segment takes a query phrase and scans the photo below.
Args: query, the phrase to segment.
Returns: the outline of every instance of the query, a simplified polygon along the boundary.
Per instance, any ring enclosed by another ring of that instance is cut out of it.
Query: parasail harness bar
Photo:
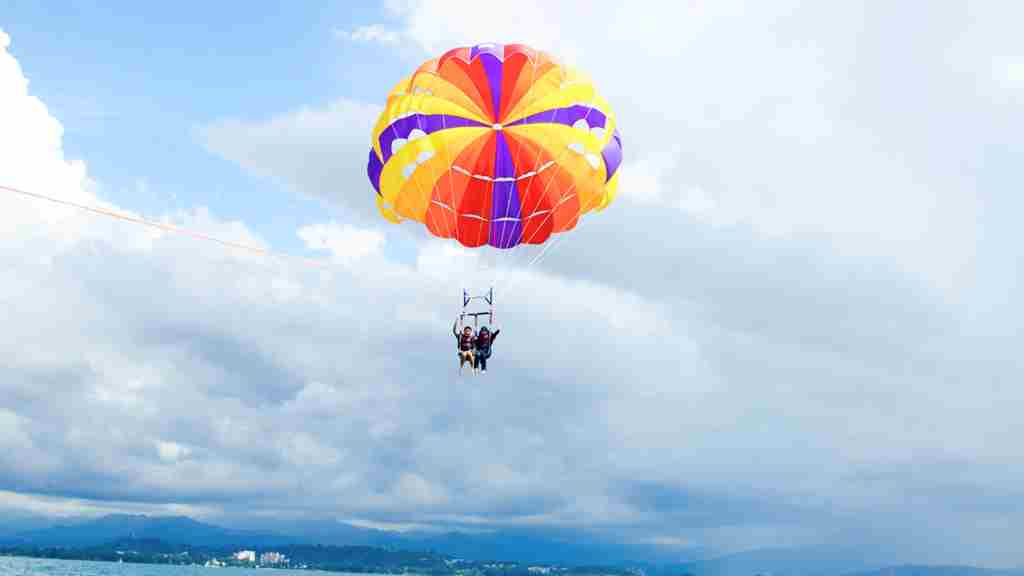
[[[473,325],[475,329],[478,325],[480,316],[487,316],[487,323],[494,324],[494,303],[493,286],[486,294],[472,296],[463,288],[463,310],[460,314],[460,325],[466,326],[465,318],[470,317],[473,319]],[[469,303],[475,300],[480,300],[486,302],[488,306],[488,311],[483,311],[471,312],[467,310]]]

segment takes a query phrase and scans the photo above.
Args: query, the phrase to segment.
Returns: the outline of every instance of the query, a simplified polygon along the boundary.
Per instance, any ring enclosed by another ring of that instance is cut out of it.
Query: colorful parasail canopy
[[[614,117],[606,101],[598,95],[590,80],[574,69],[562,65],[547,54],[522,45],[483,44],[455,49],[426,62],[392,89],[373,131],[368,170],[382,216],[394,223],[408,219],[424,224],[435,237],[454,238],[469,248],[489,245],[503,250],[521,244],[542,244],[554,234],[573,229],[582,215],[594,210],[601,211],[614,199],[622,157],[621,142]]]

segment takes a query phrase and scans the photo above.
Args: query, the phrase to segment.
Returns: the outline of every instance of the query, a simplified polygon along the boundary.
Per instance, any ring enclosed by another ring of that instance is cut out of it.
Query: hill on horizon
[[[573,565],[610,565],[640,567],[656,575],[733,576],[769,575],[774,576],[1024,576],[1024,569],[996,569],[972,566],[879,565],[857,551],[830,548],[762,549],[703,559],[674,560],[667,556],[645,555],[645,549],[589,538],[571,538],[511,531],[481,534],[452,531],[444,533],[396,533],[331,521],[283,521],[278,532],[265,523],[256,529],[226,528],[184,516],[152,516],[140,514],[112,514],[104,516],[54,523],[48,527],[19,531],[0,525],[0,545],[79,548],[100,546],[123,540],[136,542],[150,540],[169,544],[215,549],[236,548],[263,549],[275,547],[312,545],[335,546],[364,546],[385,549],[428,552],[475,561],[503,561]],[[38,525],[41,520],[35,519],[28,525]]]
[[[49,526],[27,530],[0,531],[0,544],[82,548],[102,545],[120,539],[153,539],[168,543],[213,548],[254,548],[308,544],[344,546],[367,546],[406,550],[429,551],[470,560],[490,560],[577,565],[592,564],[633,564],[663,560],[646,548],[632,547],[581,535],[555,535],[524,531],[502,531],[486,534],[451,531],[440,533],[398,533],[323,520],[266,522],[253,529],[226,528],[184,516],[155,516],[123,514],[112,514],[101,517],[59,522]]]
[[[100,517],[56,524],[49,527],[19,532],[3,537],[0,541],[9,545],[18,544],[74,548],[95,546],[126,538],[159,540],[170,543],[194,546],[222,547],[243,546],[270,546],[302,543],[297,539],[280,535],[261,532],[229,529],[198,521],[186,516],[156,516],[121,514],[113,514]]]

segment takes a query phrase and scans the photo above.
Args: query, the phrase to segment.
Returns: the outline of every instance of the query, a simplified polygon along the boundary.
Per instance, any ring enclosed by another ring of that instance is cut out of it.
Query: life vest
[[[488,332],[487,334],[481,333],[477,338],[475,344],[476,348],[480,350],[489,350],[491,343],[491,336]]]
[[[460,334],[459,341],[460,350],[466,351],[473,349],[476,339],[472,335]]]

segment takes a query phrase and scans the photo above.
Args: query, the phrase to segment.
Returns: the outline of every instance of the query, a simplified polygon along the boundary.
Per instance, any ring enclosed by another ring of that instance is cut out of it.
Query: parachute
[[[433,236],[454,240],[467,248],[490,247],[504,251],[525,244],[542,245],[554,236],[574,229],[583,215],[604,209],[614,200],[623,150],[614,114],[587,77],[545,53],[520,44],[481,44],[456,48],[426,62],[392,89],[373,130],[367,170],[381,216],[394,224],[409,220],[422,224]]]

